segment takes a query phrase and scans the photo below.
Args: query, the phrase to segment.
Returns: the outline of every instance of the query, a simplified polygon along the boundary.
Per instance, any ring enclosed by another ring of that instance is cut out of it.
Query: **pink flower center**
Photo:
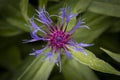
[[[66,45],[67,43],[70,39],[70,35],[68,33],[61,31],[63,30],[56,29],[55,32],[54,30],[52,34],[51,32],[49,36],[50,42],[50,46],[52,46],[52,47],[57,49],[65,47],[65,43]]]

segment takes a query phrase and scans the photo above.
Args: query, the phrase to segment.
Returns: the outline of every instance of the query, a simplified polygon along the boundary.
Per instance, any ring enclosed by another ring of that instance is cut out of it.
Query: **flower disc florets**
[[[79,43],[75,42],[76,41],[72,39],[72,36],[75,31],[80,28],[89,28],[88,26],[84,25],[84,22],[80,21],[78,21],[78,22],[75,27],[74,27],[69,31],[67,31],[68,25],[72,18],[76,17],[77,16],[76,14],[72,14],[71,11],[70,7],[65,7],[67,8],[63,8],[61,9],[61,13],[60,17],[59,15],[52,15],[50,16],[46,10],[44,9],[46,8],[40,9],[42,10],[37,11],[38,17],[38,19],[37,19],[33,17],[30,21],[31,25],[32,25],[30,29],[31,29],[31,36],[33,39],[25,41],[28,42],[34,42],[40,40],[47,41],[48,43],[48,45],[44,48],[40,50],[35,50],[35,52],[31,53],[31,55],[35,55],[37,56],[43,53],[47,48],[51,48],[50,52],[45,54],[45,53],[43,54],[47,55],[47,59],[51,60],[49,61],[55,61],[58,65],[59,63],[60,69],[61,72],[61,54],[64,53],[69,57],[70,59],[72,56],[68,48],[67,47],[67,46],[71,46],[75,48],[74,49],[82,52],[86,54],[86,52],[85,52],[83,47],[93,46],[92,45],[92,44]],[[53,16],[54,16],[61,19],[63,21],[61,22],[57,21],[61,24],[58,25],[53,22],[51,18]],[[42,27],[40,27],[33,21],[36,20],[38,21],[47,27],[46,29],[47,31],[42,30]],[[39,32],[39,31],[45,34],[43,37],[38,36],[37,32]],[[57,60],[54,58],[54,53],[58,53],[58,55]],[[63,51],[64,49],[64,52]]]
[[[50,39],[49,43],[50,41],[50,46],[56,49],[57,50],[65,47],[65,46],[68,42],[70,39],[70,34],[69,34],[66,32],[65,32],[58,28],[54,29],[48,36],[49,40]]]

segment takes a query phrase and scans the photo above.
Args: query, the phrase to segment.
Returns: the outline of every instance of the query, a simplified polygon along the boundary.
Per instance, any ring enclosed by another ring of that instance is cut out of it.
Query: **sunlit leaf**
[[[62,69],[64,70],[62,70],[66,80],[99,80],[92,70],[86,66],[80,63],[79,63],[73,59],[69,60],[71,59],[67,60],[69,59],[66,59],[63,64],[63,68]]]
[[[105,52],[111,57],[115,60],[119,62],[120,62],[120,54],[115,53],[103,48],[99,48]]]
[[[82,63],[88,66],[93,69],[101,72],[113,74],[120,75],[120,72],[118,71],[109,64],[106,62],[98,58],[91,52],[87,50],[85,50],[87,54],[83,53],[85,52],[76,51],[73,47],[67,46],[68,48],[71,52],[71,53],[74,57],[74,59],[75,59],[81,63]]]

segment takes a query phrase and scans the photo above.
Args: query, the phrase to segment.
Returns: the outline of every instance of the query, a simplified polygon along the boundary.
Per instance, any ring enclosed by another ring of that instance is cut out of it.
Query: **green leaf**
[[[39,56],[35,58],[28,58],[28,62],[27,66],[25,62],[25,65],[21,65],[24,67],[18,72],[18,75],[14,75],[16,76],[12,79],[15,80],[47,80],[55,64],[55,62],[51,62],[48,60],[44,60],[46,57],[42,55]],[[49,49],[45,51],[45,53],[49,51]],[[31,55],[30,57],[32,57]],[[56,56],[55,57],[56,59]],[[33,62],[30,62],[31,61]]]
[[[48,61],[47,60],[43,62],[42,61],[44,57],[38,57],[36,58],[29,64],[25,70],[23,70],[23,73],[21,70],[22,74],[20,74],[20,75],[17,79],[18,80],[47,80],[53,67],[55,63],[53,63],[55,62],[51,63]],[[16,80],[16,76],[14,79],[15,80]]]
[[[87,10],[88,7],[92,1],[93,0],[66,0],[65,2],[67,6],[70,6],[73,10],[73,12],[79,14],[77,13],[84,12],[86,10]],[[73,4],[73,2],[74,2],[74,3]]]
[[[55,63],[51,63],[48,61],[46,61],[46,63],[45,61],[43,65],[42,63],[42,66],[40,70],[38,70],[36,75],[35,76],[34,78],[33,76],[33,80],[48,80],[48,78],[50,74],[50,72],[51,72],[53,68]]]
[[[62,71],[64,76],[66,80],[99,80],[92,70],[88,67],[80,63],[79,63],[73,59],[69,60],[71,59],[68,60],[67,58],[66,61],[65,59],[62,67],[63,70]]]
[[[105,52],[111,57],[115,60],[119,62],[120,62],[120,54],[115,53],[110,51],[103,48],[99,48]]]
[[[29,27],[30,26],[26,24],[26,22],[21,19],[9,18],[5,19],[11,24],[14,26],[15,26],[20,29],[24,31],[30,32],[28,31],[30,31]]]
[[[22,0],[22,3],[20,3],[20,0],[16,0],[12,1],[12,2],[8,0],[4,0],[4,4],[2,9],[1,10],[0,15],[3,17],[1,19],[5,21],[6,21],[6,25],[10,25],[9,29],[6,29],[9,33],[11,32],[10,36],[11,35],[14,33],[17,34],[21,31],[23,31],[19,29],[23,29],[24,30],[25,28],[25,31],[27,27],[25,25],[26,23],[24,17],[28,16],[27,15],[27,10],[26,12],[27,8],[26,3],[25,1],[27,0]],[[4,31],[1,33],[6,32],[4,33],[9,34],[5,31]],[[20,11],[19,7],[20,9],[20,4],[21,6],[21,11]],[[7,28],[5,25],[4,30],[5,28],[6,27]],[[29,31],[31,30],[26,30],[28,31]],[[10,22],[9,20],[10,18]],[[10,32],[9,30],[10,28]],[[16,29],[16,33],[15,31]],[[8,6],[5,6],[6,5]],[[16,27],[18,28],[15,28]]]
[[[84,10],[88,10],[87,9],[93,0],[78,0],[74,7],[74,8],[73,12],[78,12],[76,13],[80,12],[79,13],[86,11]],[[71,4],[73,4],[73,1],[75,0],[71,1]]]
[[[81,63],[86,65],[93,69],[94,70],[102,72],[107,73],[113,74],[120,75],[120,72],[118,71],[109,64],[106,62],[98,58],[91,52],[87,50],[85,50],[87,54],[83,53],[85,52],[76,51],[73,47],[67,46],[74,58],[75,59]]]
[[[28,0],[21,0],[20,6],[21,12],[23,16],[27,23],[29,21],[28,12]]]
[[[48,1],[49,0],[38,0],[39,4],[39,9],[40,9],[46,6]]]
[[[14,36],[22,33],[22,31],[14,26],[10,24],[4,20],[5,21],[1,20],[0,21],[0,26],[1,24],[0,29],[0,36],[6,36],[6,37],[10,36]]]
[[[88,8],[88,10],[93,12],[106,15],[111,16],[120,17],[120,7],[119,9],[120,5],[120,1],[118,0],[95,0],[95,2],[94,0]]]

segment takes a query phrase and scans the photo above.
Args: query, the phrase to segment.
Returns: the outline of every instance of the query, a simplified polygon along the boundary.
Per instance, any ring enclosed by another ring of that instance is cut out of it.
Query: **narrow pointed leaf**
[[[82,63],[88,66],[94,70],[102,72],[107,73],[113,74],[120,75],[120,72],[118,71],[109,64],[106,62],[98,58],[91,52],[87,50],[85,50],[87,53],[87,55],[82,52],[74,50],[74,48],[69,46],[68,47],[68,48],[71,52],[74,57],[74,59],[75,59],[81,63]]]
[[[45,61],[42,65],[40,69],[37,71],[36,70],[36,74],[33,78],[33,80],[48,80],[48,78],[53,68],[55,63],[54,62],[50,63],[49,61]]]
[[[111,57],[115,60],[119,62],[120,62],[120,54],[114,53],[106,49],[102,48],[99,48],[105,52]]]
[[[28,59],[28,63],[30,63],[26,65],[25,63],[25,67],[26,68],[22,68],[20,72],[22,73],[17,72],[19,73],[19,74],[15,76],[13,80],[48,80],[48,78],[55,64],[55,62],[49,62],[48,60],[44,60],[46,57],[44,55],[40,55],[40,56],[34,58]],[[46,52],[50,51],[48,50],[44,51]],[[30,57],[32,57],[31,55]],[[22,66],[24,67],[24,65]]]

